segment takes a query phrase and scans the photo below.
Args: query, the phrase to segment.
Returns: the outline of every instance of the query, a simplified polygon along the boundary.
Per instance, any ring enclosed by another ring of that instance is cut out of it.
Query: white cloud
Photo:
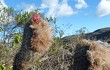
[[[0,1],[4,8],[5,6],[6,8],[9,7],[5,4],[4,0],[0,0]],[[0,4],[0,9],[2,7]]]
[[[75,4],[75,8],[79,9],[86,8],[88,7],[87,2],[86,4],[85,0],[77,0],[77,2],[79,3]]]
[[[66,16],[72,15],[77,13],[71,8],[73,7],[69,6],[67,0],[63,0],[60,4],[59,1],[60,0],[53,0],[55,1],[51,0],[42,0],[41,9],[48,9],[46,16],[48,17],[52,16],[53,17]]]
[[[35,4],[30,4],[22,3],[21,5],[17,5],[17,8],[23,9],[23,11],[25,11],[30,12],[36,10],[34,9],[38,9],[37,8]]]
[[[58,6],[58,1],[60,0],[53,0],[55,1],[51,0],[42,0],[41,8],[52,8],[53,7],[54,8]]]
[[[30,12],[35,10],[36,9],[38,8],[34,5],[36,4],[29,4],[23,3],[22,6],[24,7],[24,11],[26,11]]]
[[[41,8],[43,9],[49,7],[45,4],[41,4]]]
[[[58,16],[67,16],[72,15],[77,13],[78,12],[73,11],[72,7],[67,4],[68,3],[64,3],[59,6]]]
[[[87,16],[90,14],[88,13],[83,14],[86,16]]]
[[[101,17],[108,15],[110,15],[110,0],[101,0],[101,1],[98,5],[97,7],[96,16]]]

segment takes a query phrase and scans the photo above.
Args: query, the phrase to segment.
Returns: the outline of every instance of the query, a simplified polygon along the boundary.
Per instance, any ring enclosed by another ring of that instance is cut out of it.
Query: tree
[[[5,46],[7,42],[8,44],[9,39],[8,35],[12,33],[13,31],[12,25],[14,25],[11,23],[14,23],[14,18],[13,17],[15,16],[13,8],[7,8],[2,6],[2,4],[0,4],[2,7],[0,13],[1,13],[0,16],[0,31],[1,39],[0,37],[2,44],[3,42]]]
[[[87,30],[86,27],[82,27],[84,28],[80,28],[80,29],[76,31],[77,35],[77,39],[79,40],[83,39]]]
[[[43,13],[40,13],[39,12],[40,9],[36,9],[35,11],[29,12],[25,11],[25,12],[21,10],[20,11],[16,10],[12,9],[14,8],[8,8],[4,7],[0,10],[2,10],[0,13],[3,13],[1,14],[0,15],[0,34],[1,38],[0,36],[0,41],[3,45],[4,43],[4,46],[16,46],[21,43],[22,39],[19,37],[22,37],[23,29],[24,24],[28,21],[33,13],[38,13],[40,14],[43,19],[49,22],[54,22],[55,24],[55,18],[50,17],[50,18],[45,17]],[[16,36],[18,37],[20,38],[16,38]],[[0,5],[4,6],[1,4],[0,4]],[[21,40],[16,40],[19,39]]]

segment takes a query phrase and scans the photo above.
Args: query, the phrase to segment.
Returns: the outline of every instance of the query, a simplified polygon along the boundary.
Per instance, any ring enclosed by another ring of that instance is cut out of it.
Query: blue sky
[[[41,12],[45,13],[47,17],[52,16],[52,17],[56,17],[57,18],[57,22],[58,26],[64,29],[66,34],[64,35],[67,35],[74,34],[76,30],[77,30],[83,27],[86,27],[90,33],[91,32],[94,31],[94,30],[106,27],[110,27],[110,0],[0,0],[3,4],[4,6],[9,7],[13,7],[13,8],[18,10],[22,9],[24,11],[29,11],[29,12],[37,8],[40,8],[41,10]],[[70,29],[69,29],[65,26],[70,25],[71,25]],[[64,26],[61,25],[65,24],[64,25]]]

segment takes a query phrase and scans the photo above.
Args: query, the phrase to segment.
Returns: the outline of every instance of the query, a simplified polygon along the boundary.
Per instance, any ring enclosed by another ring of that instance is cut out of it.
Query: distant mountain
[[[109,41],[110,39],[110,27],[106,27],[108,28],[102,28],[90,33],[87,33],[85,36],[86,39],[92,39],[105,41]]]
[[[95,40],[99,40],[103,41],[110,42],[110,27],[105,27],[107,28],[103,28],[96,30],[93,32],[85,34],[86,35],[82,38],[86,39]],[[62,39],[65,41],[66,41],[76,38],[74,37],[78,35],[70,35],[72,36],[67,36]]]

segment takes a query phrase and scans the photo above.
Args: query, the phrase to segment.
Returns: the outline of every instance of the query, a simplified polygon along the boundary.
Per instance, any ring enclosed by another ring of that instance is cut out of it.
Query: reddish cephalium
[[[33,14],[32,16],[32,20],[35,24],[39,24],[41,18],[39,14]]]

